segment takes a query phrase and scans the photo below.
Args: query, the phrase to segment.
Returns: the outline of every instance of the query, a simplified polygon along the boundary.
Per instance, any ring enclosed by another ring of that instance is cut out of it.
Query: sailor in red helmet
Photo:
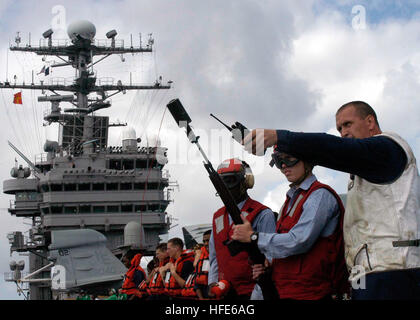
[[[249,257],[248,253],[244,251],[232,257],[225,243],[227,239],[231,239],[233,222],[225,207],[221,207],[213,216],[213,226],[209,246],[209,252],[210,268],[208,277],[208,281],[210,290],[209,296],[212,297],[211,288],[221,280],[227,280],[231,285],[231,289],[226,298],[237,299],[262,299],[262,293],[260,288],[252,277],[252,269],[249,261]],[[241,211],[244,218],[251,223],[254,229],[260,232],[271,233],[275,232],[275,217],[273,212],[267,207],[249,197],[247,190],[253,187],[254,183],[254,177],[250,168],[246,162],[236,158],[223,161],[219,166],[217,171],[230,191],[238,207]]]
[[[312,173],[313,166],[310,162],[301,160],[287,154],[275,151],[272,156],[273,160],[271,164],[275,164],[291,183],[285,202],[280,212],[275,233],[258,232],[246,221],[241,225],[234,226],[233,239],[243,242],[253,242],[257,244],[262,253],[273,258],[272,267],[272,277],[278,292],[280,299],[312,300],[331,299],[332,295],[341,294],[348,292],[347,273],[344,257],[344,246],[342,226],[344,214],[344,207],[337,193],[330,187],[317,181],[316,177]],[[264,266],[257,265],[252,269],[255,277],[259,276],[264,270]]]

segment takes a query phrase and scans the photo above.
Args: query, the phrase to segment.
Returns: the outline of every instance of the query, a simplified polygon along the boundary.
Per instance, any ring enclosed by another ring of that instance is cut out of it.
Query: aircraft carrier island
[[[13,216],[31,218],[32,224],[27,237],[21,232],[11,232],[8,237],[12,252],[29,253],[29,273],[22,275],[23,263],[10,262],[11,272],[5,275],[6,280],[15,282],[25,298],[35,300],[44,299],[71,298],[83,288],[99,292],[106,288],[119,287],[126,269],[119,259],[127,248],[136,249],[146,254],[153,254],[162,234],[168,233],[171,219],[165,210],[170,202],[168,172],[163,169],[167,161],[166,149],[160,145],[159,139],[142,142],[132,127],[123,128],[121,145],[108,146],[109,128],[127,125],[122,123],[111,123],[109,117],[97,115],[99,110],[111,107],[110,97],[128,90],[166,90],[171,88],[171,80],[164,84],[160,78],[149,85],[123,84],[120,80],[116,83],[98,80],[93,65],[114,54],[120,55],[152,52],[154,41],[150,34],[146,45],[124,46],[124,42],[116,39],[117,32],[113,29],[106,34],[107,40],[96,40],[96,26],[85,20],[70,24],[67,31],[69,39],[59,41],[54,39],[52,29],[47,30],[37,46],[21,46],[19,34],[10,50],[58,57],[61,61],[49,67],[72,67],[76,75],[71,81],[54,81],[35,83],[27,84],[11,83],[8,79],[0,84],[0,90],[43,90],[37,101],[51,103],[51,108],[43,116],[44,124],[58,123],[58,141],[45,141],[44,152],[32,161],[10,141],[9,145],[23,160],[24,165],[16,163],[11,170],[11,178],[3,182],[3,193],[15,196],[8,210]],[[66,272],[65,280],[55,277],[61,272]]]

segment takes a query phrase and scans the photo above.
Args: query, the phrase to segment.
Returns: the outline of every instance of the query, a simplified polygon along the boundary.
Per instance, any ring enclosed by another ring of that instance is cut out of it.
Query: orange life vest
[[[195,265],[195,270],[187,279],[183,289],[182,290],[181,295],[186,298],[198,298],[196,292],[194,288],[195,284],[206,285],[208,284],[209,259],[209,254],[206,248],[204,246],[200,248],[201,254],[196,266]]]
[[[160,295],[165,294],[165,290],[164,281],[161,276],[159,272],[157,271],[154,275],[149,284],[148,291],[149,295]],[[159,262],[159,267],[161,267],[165,265],[169,262],[169,257],[164,259],[164,260]]]
[[[175,278],[171,275],[170,271],[168,269],[165,279],[165,290],[167,294],[173,297],[177,297],[181,296],[182,289],[179,285]],[[180,276],[185,262],[189,261],[193,262],[194,260],[194,251],[190,250],[184,250],[180,256],[175,262],[176,273]]]
[[[182,288],[181,292],[181,296],[185,298],[193,299],[197,299],[197,295],[195,290],[194,287],[196,282],[196,278],[197,274],[194,272],[190,274],[185,283],[184,288]]]
[[[150,281],[148,291],[149,295],[156,295],[165,294],[165,286],[162,278],[158,270],[153,276],[153,277]],[[169,262],[169,257],[164,259],[164,260],[159,262],[159,267],[162,267]]]
[[[138,297],[142,298],[145,297],[149,295],[148,290],[148,282],[147,284],[146,280],[143,280],[138,287],[139,290],[137,291],[139,292]]]
[[[201,249],[201,255],[198,261],[196,268],[196,275],[195,282],[198,284],[203,285],[207,285],[208,283],[209,262],[209,253],[207,249],[203,246]]]
[[[133,295],[140,296],[139,288],[135,285],[134,280],[134,276],[137,270],[143,273],[145,279],[145,273],[143,269],[140,265],[140,263],[142,256],[141,254],[136,254],[131,261],[131,263],[130,267],[126,273],[124,277],[124,281],[122,287],[122,293],[129,295]]]

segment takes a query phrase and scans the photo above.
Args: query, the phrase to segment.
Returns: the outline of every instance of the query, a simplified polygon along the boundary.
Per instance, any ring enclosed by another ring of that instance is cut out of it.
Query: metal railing
[[[70,40],[66,39],[52,39],[51,41],[51,45],[52,47],[67,46],[70,44]],[[49,47],[49,39],[40,39],[39,42],[39,47]]]
[[[103,47],[101,48],[111,47],[112,43],[112,40],[108,39],[95,39],[94,41],[94,45],[100,48]],[[124,40],[120,39],[115,39],[115,48],[124,48]]]
[[[15,281],[14,276],[14,272],[4,272],[4,281],[7,282],[13,282]],[[28,272],[21,272],[21,279],[28,275]]]
[[[99,79],[98,80],[98,84],[99,86],[104,85],[112,85],[114,84],[114,80],[116,80],[112,77],[103,77]]]

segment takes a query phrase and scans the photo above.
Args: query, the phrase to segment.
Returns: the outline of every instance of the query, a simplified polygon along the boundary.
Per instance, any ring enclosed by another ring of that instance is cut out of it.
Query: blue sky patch
[[[376,25],[384,22],[388,20],[409,20],[420,14],[420,0],[399,0],[395,1],[385,0],[320,0],[315,3],[313,7],[315,14],[320,14],[326,10],[336,10],[344,14],[347,20],[350,24],[355,14],[352,13],[353,6],[362,5],[366,11],[366,24]]]

